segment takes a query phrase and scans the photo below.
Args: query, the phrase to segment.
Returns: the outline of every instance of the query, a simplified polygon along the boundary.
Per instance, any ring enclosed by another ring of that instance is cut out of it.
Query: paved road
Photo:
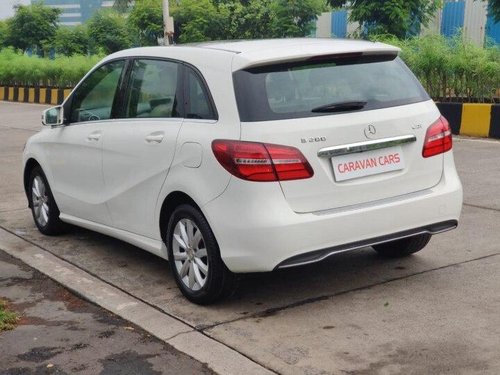
[[[212,374],[206,367],[151,336],[135,326],[98,307],[80,299],[53,281],[19,261],[0,251],[0,296],[9,301],[9,308],[17,312],[21,318],[16,329],[0,333],[0,375],[58,374],[111,375]]]
[[[37,232],[27,209],[21,183],[20,154],[25,139],[39,128],[39,113],[42,107],[0,103],[0,192],[4,198],[0,203],[0,226],[30,241],[188,324],[276,372],[290,374],[352,373],[357,374],[420,373],[480,373],[499,374],[500,370],[500,201],[498,190],[500,179],[500,142],[455,139],[455,157],[465,190],[465,204],[459,229],[433,238],[426,250],[410,258],[395,260],[381,259],[370,249],[337,256],[319,264],[269,274],[248,276],[242,282],[239,290],[232,299],[216,306],[200,307],[190,304],[178,292],[166,262],[120,241],[81,229],[75,229],[66,235],[55,238],[44,237]]]

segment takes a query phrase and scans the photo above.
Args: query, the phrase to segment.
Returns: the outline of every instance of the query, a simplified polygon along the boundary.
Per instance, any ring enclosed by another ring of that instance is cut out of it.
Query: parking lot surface
[[[288,374],[326,374],[335,373],[372,374],[405,373],[500,374],[500,198],[500,142],[455,138],[454,150],[456,162],[464,187],[464,206],[460,224],[457,230],[434,237],[424,251],[405,259],[381,259],[369,248],[332,257],[321,263],[267,274],[248,275],[242,279],[237,293],[230,299],[214,306],[202,307],[191,304],[180,294],[170,273],[167,262],[123,242],[79,228],[59,237],[45,237],[35,229],[22,187],[21,151],[26,138],[40,129],[40,112],[45,107],[0,102],[0,227],[74,264],[110,284],[176,318],[273,371]]]

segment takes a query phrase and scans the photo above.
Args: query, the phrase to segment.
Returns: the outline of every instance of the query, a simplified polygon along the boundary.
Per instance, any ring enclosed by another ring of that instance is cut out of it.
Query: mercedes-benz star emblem
[[[376,135],[377,131],[377,130],[374,125],[369,125],[366,129],[365,127],[364,133],[367,138],[371,138]]]

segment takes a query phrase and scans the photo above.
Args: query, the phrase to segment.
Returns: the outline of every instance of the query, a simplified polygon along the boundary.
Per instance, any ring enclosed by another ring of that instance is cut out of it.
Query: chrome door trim
[[[415,142],[418,138],[414,135],[405,135],[403,136],[399,136],[387,138],[373,140],[360,142],[349,144],[330,147],[320,149],[318,152],[318,157],[331,157],[345,155],[354,153],[358,153],[386,148],[408,143]]]

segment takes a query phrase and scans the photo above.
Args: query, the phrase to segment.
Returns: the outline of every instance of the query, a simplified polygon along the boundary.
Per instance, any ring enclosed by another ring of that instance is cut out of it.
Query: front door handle
[[[161,143],[164,137],[164,133],[163,132],[159,132],[157,133],[153,133],[148,135],[145,139],[147,143]]]
[[[101,131],[97,131],[88,135],[87,140],[90,141],[99,141],[101,137],[102,134]]]

